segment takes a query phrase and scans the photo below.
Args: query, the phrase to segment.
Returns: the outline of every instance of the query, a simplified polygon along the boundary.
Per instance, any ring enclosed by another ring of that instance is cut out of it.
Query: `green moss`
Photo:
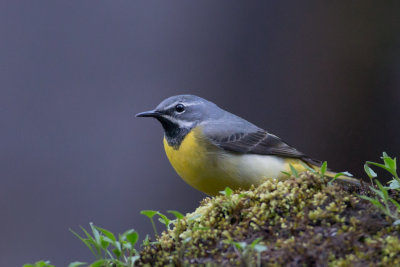
[[[300,177],[281,181],[270,180],[256,188],[240,192],[235,192],[229,196],[224,195],[204,199],[195,212],[188,214],[182,219],[175,221],[173,229],[165,232],[152,244],[143,248],[138,264],[151,266],[180,265],[196,266],[245,265],[257,266],[261,261],[263,266],[301,265],[308,266],[326,265],[333,266],[355,266],[359,265],[388,266],[400,265],[400,240],[399,227],[392,226],[392,222],[367,201],[360,199],[356,194],[362,189],[339,184],[327,185],[327,181],[308,173],[302,173]],[[260,238],[256,245],[250,245],[256,238]]]

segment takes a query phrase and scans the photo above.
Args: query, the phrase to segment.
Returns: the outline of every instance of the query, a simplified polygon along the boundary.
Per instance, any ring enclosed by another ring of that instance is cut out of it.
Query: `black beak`
[[[135,115],[137,117],[160,117],[161,115],[161,113],[155,110],[151,110],[149,111],[141,112]]]

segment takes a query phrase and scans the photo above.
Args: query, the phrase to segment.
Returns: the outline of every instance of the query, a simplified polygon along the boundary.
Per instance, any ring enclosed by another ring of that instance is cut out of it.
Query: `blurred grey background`
[[[202,96],[272,132],[310,156],[328,161],[330,167],[337,170],[347,170],[358,176],[363,176],[363,163],[367,160],[378,160],[383,151],[399,157],[400,75],[400,2],[396,1],[306,1],[139,1],[115,0],[111,1],[3,0],[0,5],[0,224],[2,235],[0,242],[0,266],[20,266],[43,258],[61,267],[74,260],[93,261],[90,251],[67,229],[79,230],[79,225],[89,227],[89,221],[117,233],[134,227],[142,237],[152,232],[148,219],[138,213],[143,209],[193,211],[205,195],[189,187],[175,174],[163,151],[161,126],[155,121],[134,118],[135,113],[152,108],[168,96],[185,93]]]

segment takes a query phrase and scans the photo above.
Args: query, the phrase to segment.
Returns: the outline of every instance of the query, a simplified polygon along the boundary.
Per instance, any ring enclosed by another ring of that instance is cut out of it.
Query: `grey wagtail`
[[[321,166],[321,161],[315,160],[309,157],[287,144],[278,137],[231,113],[219,108],[216,104],[194,95],[179,95],[170,97],[161,102],[154,110],[137,113],[136,117],[154,117],[161,123],[164,130],[164,146],[168,159],[177,173],[191,186],[209,195],[215,195],[227,187],[234,189],[246,189],[253,185],[258,185],[267,179],[284,179],[288,177],[284,172],[290,172],[290,165],[300,172],[306,170],[308,166],[316,170]],[[359,180],[345,176],[340,176],[339,179],[359,185]],[[335,172],[325,172],[326,176],[333,177]]]

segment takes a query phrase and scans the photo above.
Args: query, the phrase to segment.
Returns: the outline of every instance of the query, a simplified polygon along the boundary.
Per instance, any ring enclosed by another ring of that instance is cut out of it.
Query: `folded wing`
[[[241,127],[245,129],[241,129],[240,125],[233,125],[221,131],[221,129],[215,130],[216,125],[215,125],[204,131],[209,140],[210,140],[217,146],[228,151],[245,154],[275,155],[280,157],[299,158],[313,165],[320,166],[322,162],[310,158],[296,149],[290,146],[278,137],[263,130],[257,127],[251,127],[250,131],[243,130],[250,127]]]

